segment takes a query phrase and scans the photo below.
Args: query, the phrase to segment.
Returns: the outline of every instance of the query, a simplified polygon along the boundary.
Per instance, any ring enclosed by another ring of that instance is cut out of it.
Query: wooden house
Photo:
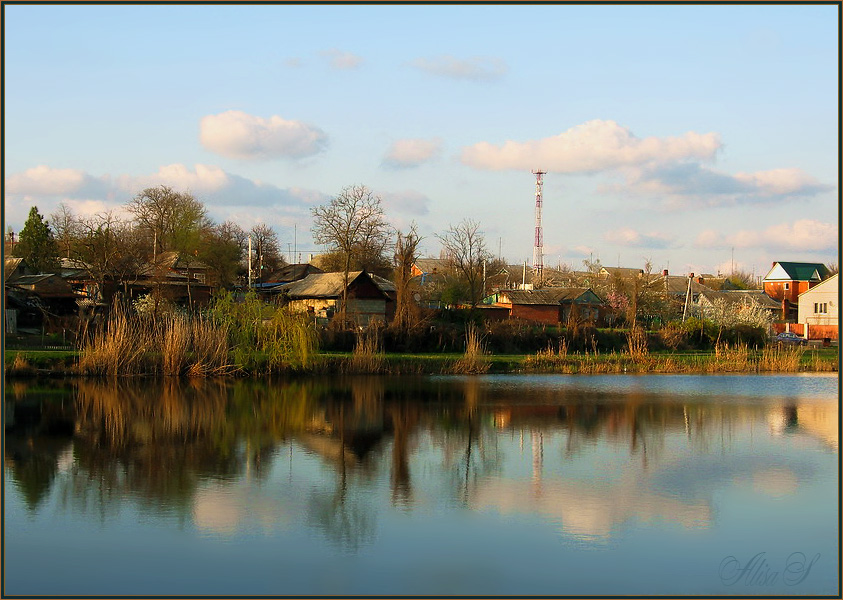
[[[327,322],[340,311],[344,288],[344,273],[340,272],[312,274],[298,281],[276,287],[274,291],[283,295],[285,300],[292,309],[313,314],[316,318]],[[387,292],[382,289],[370,274],[365,271],[356,271],[348,273],[347,304],[347,316],[359,326],[364,327],[375,322],[386,322],[388,312],[387,304],[392,302]]]

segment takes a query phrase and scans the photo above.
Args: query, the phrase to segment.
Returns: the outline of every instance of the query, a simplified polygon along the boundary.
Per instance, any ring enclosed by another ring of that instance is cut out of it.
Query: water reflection
[[[55,498],[55,510],[107,522],[126,505],[206,534],[225,537],[296,530],[304,525],[339,547],[353,552],[377,540],[384,508],[408,514],[456,508],[539,518],[570,539],[607,540],[628,523],[678,526],[693,531],[712,527],[715,518],[714,495],[727,489],[742,489],[775,498],[791,496],[815,477],[815,466],[796,454],[769,451],[786,442],[835,454],[838,449],[836,383],[831,398],[788,394],[769,402],[755,397],[675,394],[649,391],[636,385],[625,391],[551,384],[544,380],[494,385],[484,378],[446,379],[361,377],[345,379],[265,381],[180,381],[172,379],[132,382],[85,381],[47,389],[40,384],[15,384],[6,389],[5,467],[30,512],[46,511],[47,498]]]

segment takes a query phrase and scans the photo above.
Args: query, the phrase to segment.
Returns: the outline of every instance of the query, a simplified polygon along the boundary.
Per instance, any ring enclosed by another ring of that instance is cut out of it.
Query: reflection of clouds
[[[237,486],[214,484],[198,490],[194,498],[192,511],[194,523],[199,530],[227,537],[235,536],[247,528],[256,526],[265,532],[286,528],[289,518],[286,512],[288,503],[281,499],[264,495],[259,488],[246,484]]]
[[[537,484],[521,481],[496,480],[482,485],[473,495],[472,502],[475,508],[484,509],[494,508],[503,513],[537,513],[560,523],[563,533],[585,538],[608,538],[615,529],[632,519],[637,519],[647,522],[658,520],[671,521],[692,529],[709,527],[711,519],[711,510],[707,502],[700,500],[684,500],[654,493],[633,484],[618,485],[583,481],[543,481]]]
[[[772,468],[758,471],[753,474],[753,488],[757,491],[773,497],[779,497],[795,493],[798,488],[798,478],[794,472],[789,469],[783,468]]]

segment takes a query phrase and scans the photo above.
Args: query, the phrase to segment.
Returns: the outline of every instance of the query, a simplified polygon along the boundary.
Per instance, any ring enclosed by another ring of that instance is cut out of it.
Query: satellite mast
[[[543,241],[542,214],[542,188],[543,182],[542,177],[546,172],[539,169],[531,172],[536,175],[536,197],[535,220],[535,237],[533,257],[533,266],[536,274],[539,287],[541,286],[543,275]]]

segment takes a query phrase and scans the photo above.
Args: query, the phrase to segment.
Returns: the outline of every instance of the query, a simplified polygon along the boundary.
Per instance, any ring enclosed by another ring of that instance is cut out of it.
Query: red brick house
[[[566,322],[573,309],[582,317],[596,321],[600,319],[602,315],[600,310],[603,305],[602,301],[590,288],[546,288],[534,290],[501,290],[493,296],[494,301],[493,305],[508,308],[510,317],[551,325],[555,325]]]
[[[763,280],[764,292],[773,299],[782,303],[782,311],[781,315],[782,320],[797,319],[798,296],[830,276],[827,266],[821,263],[781,262],[774,262],[770,270]]]

